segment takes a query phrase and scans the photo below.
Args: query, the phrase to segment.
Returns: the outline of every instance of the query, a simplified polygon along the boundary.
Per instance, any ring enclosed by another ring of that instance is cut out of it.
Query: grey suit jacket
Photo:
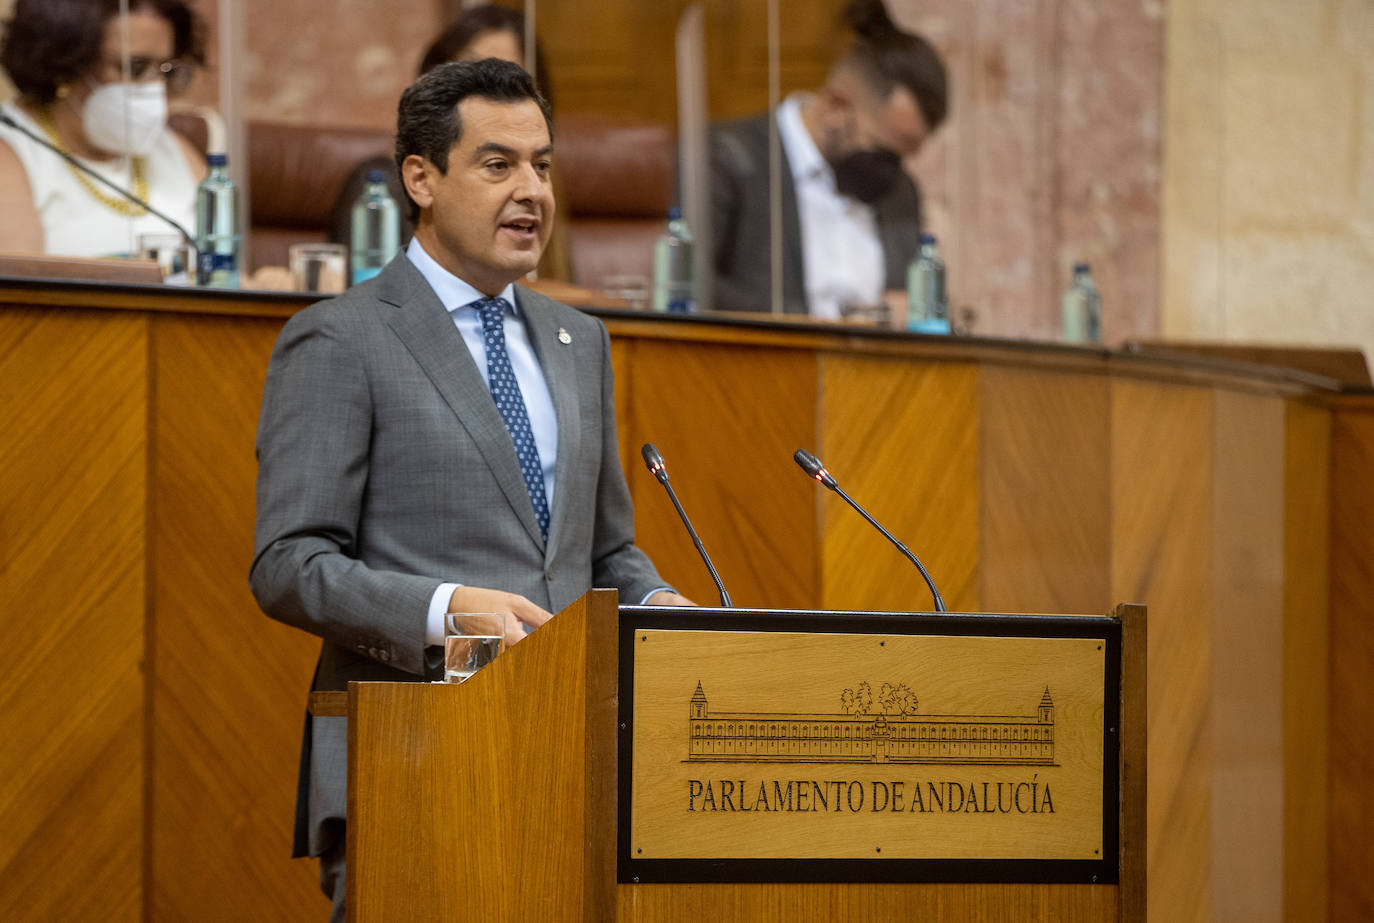
[[[768,158],[769,113],[712,127],[710,137],[712,263],[714,272],[714,308],[718,310],[769,311],[771,302]],[[873,206],[884,255],[886,289],[905,289],[907,267],[918,251],[921,231],[921,197],[914,182],[904,171],[891,191]],[[784,147],[782,154],[781,204],[782,212],[782,281],[784,310],[788,313],[808,314],[800,222],[794,182]]]
[[[417,680],[439,676],[439,649],[425,646],[426,615],[431,596],[446,581],[517,592],[555,614],[591,587],[614,587],[633,602],[663,584],[647,557],[633,543],[633,509],[618,454],[608,333],[600,321],[518,286],[516,299],[547,381],[557,416],[558,447],[548,543],[542,540],[511,438],[464,341],[432,289],[403,253],[376,278],[291,318],[277,340],[268,369],[258,435],[257,525],[250,585],[264,613],[323,638],[313,689],[344,689],[349,680]],[[345,719],[316,719],[307,726],[297,817],[297,853],[320,854],[342,833],[345,802]]]

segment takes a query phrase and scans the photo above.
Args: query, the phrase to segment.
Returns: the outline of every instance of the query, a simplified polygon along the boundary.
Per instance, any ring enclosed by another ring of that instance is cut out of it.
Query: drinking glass
[[[649,279],[641,274],[615,274],[605,276],[602,281],[603,292],[608,297],[624,301],[631,310],[645,310],[649,303]]]
[[[288,262],[295,290],[325,294],[341,293],[346,288],[348,251],[345,245],[332,243],[297,243],[288,248]]]
[[[192,270],[195,265],[195,251],[179,234],[142,234],[137,237],[138,257],[157,262],[161,270],[164,283],[172,285],[190,285],[192,280]]]
[[[498,613],[449,613],[445,620],[445,669],[444,678],[446,682],[464,682],[478,670],[490,663],[505,646],[505,617]]]

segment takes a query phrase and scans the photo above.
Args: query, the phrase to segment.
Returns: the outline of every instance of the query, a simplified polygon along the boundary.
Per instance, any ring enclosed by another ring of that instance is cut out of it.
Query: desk
[[[1374,635],[1363,613],[1374,591],[1374,398],[1316,375],[1201,357],[1142,355],[1046,344],[939,338],[739,316],[672,318],[604,311],[612,335],[623,459],[635,501],[640,541],[670,579],[695,599],[714,600],[714,588],[637,450],[647,440],[660,446],[681,497],[738,605],[919,610],[930,598],[918,574],[858,517],[802,475],[789,458],[798,446],[816,451],[843,486],[923,558],[952,610],[1103,613],[1119,600],[1149,604],[1148,900],[1152,919],[1316,919],[1374,903],[1365,858],[1374,853],[1369,694]],[[4,620],[0,829],[0,918],[318,919],[314,865],[287,859],[304,696],[319,643],[260,615],[247,587],[254,514],[254,430],[269,351],[283,320],[309,301],[301,296],[0,279],[0,405],[7,423],[0,504]]]

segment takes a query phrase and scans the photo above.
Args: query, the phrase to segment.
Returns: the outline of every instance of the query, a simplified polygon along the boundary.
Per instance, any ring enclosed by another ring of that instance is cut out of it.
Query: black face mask
[[[858,150],[843,156],[832,165],[834,171],[837,191],[867,204],[873,204],[890,191],[899,178],[902,169],[900,157],[894,152],[883,150]]]

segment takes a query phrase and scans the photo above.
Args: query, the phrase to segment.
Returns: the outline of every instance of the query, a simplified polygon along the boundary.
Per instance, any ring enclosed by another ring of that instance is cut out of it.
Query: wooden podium
[[[354,683],[349,688],[348,904],[351,920],[671,921],[1144,920],[1145,911],[1145,614],[1142,606],[1120,606],[1108,617],[889,614],[618,608],[615,591],[593,590],[464,684]]]

